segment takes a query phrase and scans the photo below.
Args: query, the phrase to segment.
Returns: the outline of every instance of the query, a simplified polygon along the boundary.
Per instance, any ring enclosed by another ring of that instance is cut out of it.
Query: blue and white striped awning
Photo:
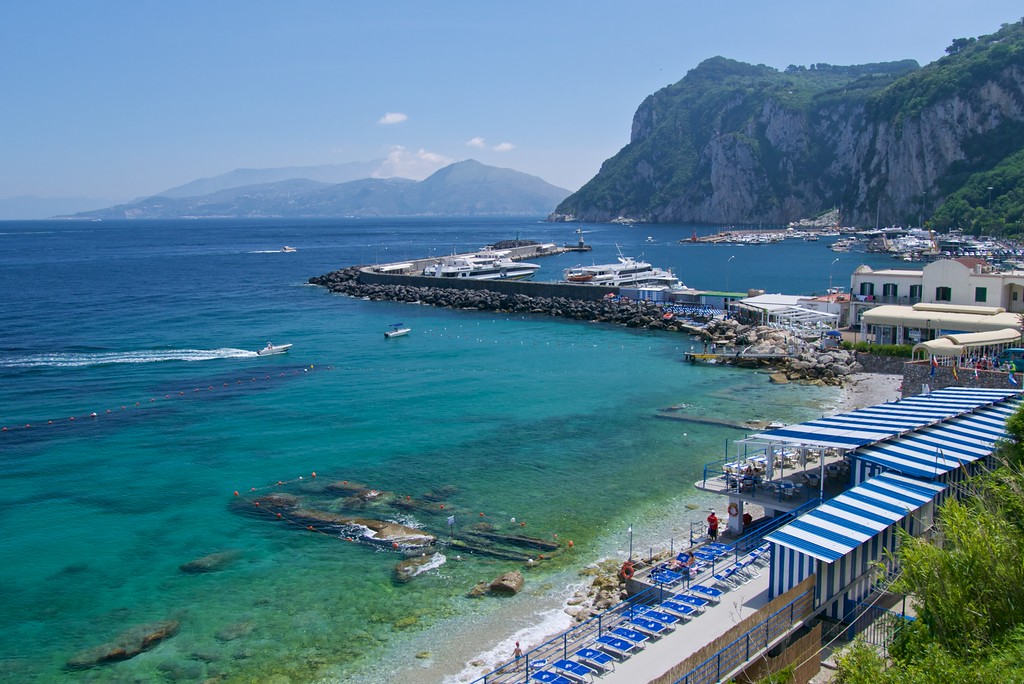
[[[969,463],[986,457],[992,453],[998,440],[1006,438],[1005,422],[1021,403],[1017,398],[999,405],[980,409],[976,412],[894,439],[859,450],[856,457],[860,460],[879,465],[887,469],[915,477],[934,478]]]
[[[851,449],[872,444],[951,419],[1003,401],[1017,394],[1017,390],[1000,390],[952,387],[901,400],[760,433],[739,441],[750,443],[779,443],[812,447]]]
[[[944,485],[924,482],[892,473],[884,473],[866,481],[803,515],[793,522],[767,535],[765,540],[832,564],[862,545],[893,524],[930,502],[944,489]]]

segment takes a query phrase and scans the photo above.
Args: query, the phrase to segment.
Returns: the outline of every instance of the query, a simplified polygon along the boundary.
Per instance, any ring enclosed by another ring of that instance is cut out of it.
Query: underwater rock
[[[255,622],[247,621],[240,621],[227,626],[217,631],[215,637],[218,641],[225,642],[232,641],[247,636],[253,632],[256,626]]]
[[[229,550],[220,552],[212,553],[183,564],[179,568],[182,572],[196,574],[214,572],[219,571],[225,568],[236,560],[241,556],[241,552],[237,550]]]
[[[70,669],[86,669],[97,665],[129,659],[167,639],[177,634],[180,626],[178,621],[170,620],[137,625],[122,633],[109,642],[79,652],[67,660],[66,666]]]
[[[406,559],[398,563],[395,568],[396,579],[401,582],[406,582],[420,574],[441,565],[446,561],[442,554],[434,553],[425,553],[421,555]]]
[[[522,573],[518,571],[512,571],[502,575],[490,583],[488,588],[491,595],[506,596],[513,596],[518,593],[523,589],[525,582]]]

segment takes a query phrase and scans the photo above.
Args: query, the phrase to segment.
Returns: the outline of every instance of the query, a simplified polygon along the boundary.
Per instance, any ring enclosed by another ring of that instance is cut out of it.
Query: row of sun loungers
[[[760,574],[756,569],[768,562],[768,547],[764,544],[701,583],[693,585],[655,604],[633,607],[621,624],[609,630],[573,653],[570,657],[549,663],[545,660],[535,660],[530,662],[532,681],[554,684],[583,684],[592,681],[594,677],[614,669],[616,662],[621,662],[644,648],[649,639],[658,639],[674,630],[677,625],[700,616],[708,606],[719,603],[725,592],[744,584]],[[700,558],[697,554],[704,554],[711,560],[699,562],[713,562],[735,552],[732,548],[722,544],[713,543],[704,545],[694,556]],[[661,576],[657,581],[662,584],[679,583],[684,578],[683,574],[662,568],[659,572]],[[677,560],[685,562],[684,553]]]

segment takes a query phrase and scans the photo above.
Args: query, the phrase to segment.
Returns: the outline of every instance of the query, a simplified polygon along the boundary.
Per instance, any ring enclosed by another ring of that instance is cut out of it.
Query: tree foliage
[[[984,683],[1024,682],[1024,458],[1024,407],[1013,414],[1006,424],[1009,440],[996,451],[1002,467],[966,482],[960,498],[951,497],[940,507],[934,539],[913,538],[903,533],[897,553],[901,572],[892,589],[911,595],[919,619],[903,628],[889,650],[889,663],[864,643],[854,645],[836,658],[839,666],[837,681],[849,684],[907,684],[968,681]]]

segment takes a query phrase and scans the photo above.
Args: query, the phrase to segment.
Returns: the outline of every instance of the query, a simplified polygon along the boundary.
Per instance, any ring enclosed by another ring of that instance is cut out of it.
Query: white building
[[[865,265],[858,267],[851,277],[850,323],[855,324],[865,323],[861,332],[870,333],[871,318],[864,320],[865,313],[879,306],[885,306],[884,325],[889,331],[880,330],[874,341],[881,343],[923,342],[945,332],[975,332],[1021,326],[1015,314],[1024,313],[1024,270],[997,272],[981,259],[966,257],[936,261],[927,265],[921,270],[903,269],[874,270]],[[917,304],[938,305],[949,311],[958,310],[963,313],[982,313],[992,317],[984,326],[958,325],[951,327],[938,324],[934,316],[921,315],[910,308]]]

